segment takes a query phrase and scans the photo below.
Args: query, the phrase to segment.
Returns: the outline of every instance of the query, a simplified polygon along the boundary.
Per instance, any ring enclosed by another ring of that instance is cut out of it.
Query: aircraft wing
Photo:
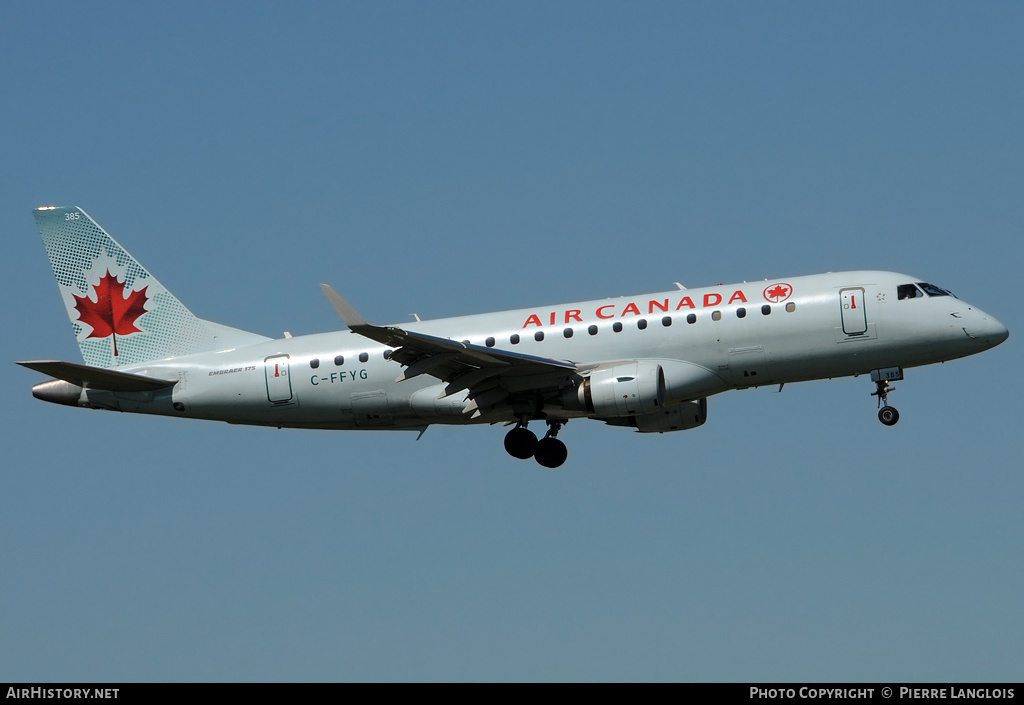
[[[322,288],[348,327],[354,332],[394,348],[391,358],[405,366],[396,382],[427,374],[448,383],[439,398],[466,390],[471,401],[464,409],[475,417],[510,401],[516,394],[533,396],[546,391],[558,391],[580,368],[576,363],[485,347],[388,326],[370,325],[329,286],[322,284]]]

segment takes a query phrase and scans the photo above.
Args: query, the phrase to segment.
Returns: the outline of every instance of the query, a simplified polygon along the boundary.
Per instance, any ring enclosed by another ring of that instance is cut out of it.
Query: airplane
[[[511,456],[555,469],[565,462],[569,451],[557,435],[569,420],[588,418],[650,434],[692,429],[706,423],[708,397],[730,390],[848,376],[871,375],[881,423],[892,427],[900,417],[886,397],[906,369],[967,356],[992,348],[1008,338],[1008,331],[996,318],[917,277],[885,271],[849,271],[686,289],[541,307],[391,325],[372,325],[328,285],[320,286],[349,330],[274,339],[197,318],[79,207],[44,206],[33,211],[85,364],[48,360],[17,363],[54,378],[32,387],[35,398],[70,406],[288,428],[425,430],[431,424],[506,424],[505,449]],[[541,439],[529,427],[531,421],[548,427]]]

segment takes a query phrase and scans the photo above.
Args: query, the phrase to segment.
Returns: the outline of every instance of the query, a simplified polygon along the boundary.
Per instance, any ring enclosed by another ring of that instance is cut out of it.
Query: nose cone
[[[1009,335],[1008,329],[1000,322],[992,316],[987,316],[987,336],[990,347],[994,347],[1007,339]]]

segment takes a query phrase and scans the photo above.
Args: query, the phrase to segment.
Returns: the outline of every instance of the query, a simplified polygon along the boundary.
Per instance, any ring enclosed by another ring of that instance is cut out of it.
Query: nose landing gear
[[[567,447],[556,437],[564,421],[547,420],[549,428],[543,439],[538,440],[536,435],[526,427],[530,418],[525,416],[518,421],[518,425],[507,434],[504,441],[506,451],[515,458],[524,459],[534,457],[541,466],[548,468],[556,468],[562,465],[567,458]]]
[[[903,372],[896,367],[898,378],[893,373],[885,374],[888,370],[877,370],[871,373],[871,378],[874,382],[874,391],[871,392],[871,397],[879,397],[879,420],[888,426],[895,425],[899,418],[899,413],[896,408],[889,406],[888,397],[890,391],[895,391],[897,388],[889,386],[889,379],[903,379]]]

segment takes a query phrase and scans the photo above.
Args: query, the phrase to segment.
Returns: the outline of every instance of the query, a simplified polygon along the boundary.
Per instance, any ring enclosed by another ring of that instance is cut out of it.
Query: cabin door
[[[840,290],[842,325],[843,333],[849,336],[862,335],[868,330],[864,294],[864,289],[860,287],[846,288]]]
[[[292,390],[289,372],[289,355],[277,355],[265,359],[265,369],[268,400],[275,404],[283,404],[292,400]]]

